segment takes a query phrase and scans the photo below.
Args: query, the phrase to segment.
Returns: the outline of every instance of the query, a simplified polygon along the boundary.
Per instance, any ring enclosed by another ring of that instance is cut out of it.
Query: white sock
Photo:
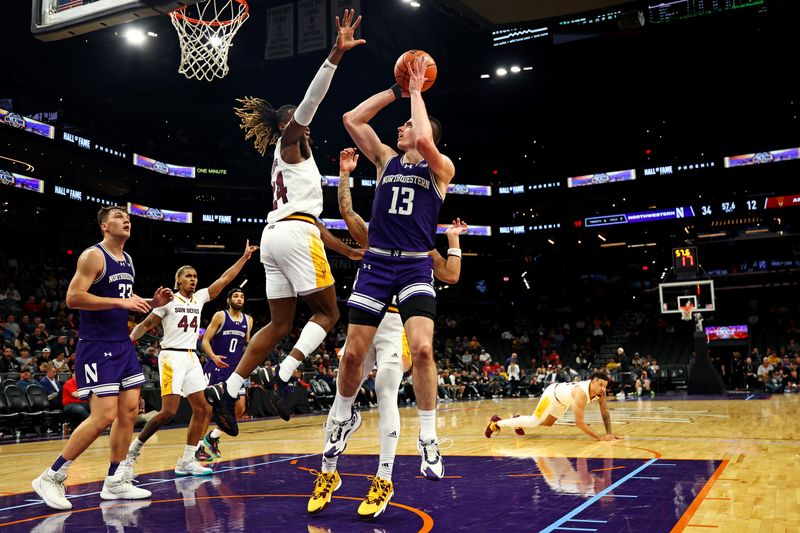
[[[241,377],[238,373],[233,372],[226,382],[226,386],[227,392],[230,397],[235,399],[238,398],[238,394],[246,378]]]
[[[280,363],[279,373],[279,377],[283,382],[288,382],[291,377],[293,373],[299,366],[302,363],[293,357],[294,356],[289,355]]]
[[[196,445],[185,445],[184,450],[184,454],[182,460],[185,462],[194,459],[196,450],[197,452],[198,446]]]
[[[137,437],[138,438],[134,439],[129,447],[129,450],[135,453],[140,453],[142,448],[143,447],[145,443],[143,442]]]
[[[334,473],[337,467],[338,457],[328,458],[323,455],[322,464],[322,473]]]
[[[345,397],[337,392],[335,399],[330,411],[334,420],[337,422],[342,422],[350,419],[352,415],[352,406],[357,395],[357,393],[351,397]]]
[[[429,411],[418,410],[420,426],[419,438],[424,441],[429,441],[437,438],[436,427],[436,409],[428,410]]]
[[[534,416],[522,416],[518,417],[503,419],[497,422],[498,427],[508,427],[517,428],[515,427],[530,428],[536,427],[541,424],[542,420]]]
[[[217,428],[216,428],[211,431],[210,437],[216,439],[216,438],[220,438],[223,433]]]

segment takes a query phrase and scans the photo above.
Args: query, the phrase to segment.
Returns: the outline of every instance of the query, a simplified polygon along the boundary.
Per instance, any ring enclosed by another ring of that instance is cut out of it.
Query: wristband
[[[400,85],[396,83],[390,88],[394,95],[396,99],[397,99],[401,98],[402,94],[402,89]]]
[[[462,256],[462,252],[460,248],[449,248],[447,252],[448,257],[449,256],[455,256],[461,258]]]

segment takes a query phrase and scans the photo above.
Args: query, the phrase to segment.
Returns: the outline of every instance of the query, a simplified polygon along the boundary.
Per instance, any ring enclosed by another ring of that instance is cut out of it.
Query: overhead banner
[[[325,7],[325,0],[303,0],[298,3],[298,53],[301,54],[327,48],[329,45],[326,33],[326,25],[327,15]]]
[[[294,19],[293,4],[290,3],[271,8],[267,10],[267,38],[265,52],[265,59],[269,60],[290,57],[294,56],[294,48],[293,43]]]

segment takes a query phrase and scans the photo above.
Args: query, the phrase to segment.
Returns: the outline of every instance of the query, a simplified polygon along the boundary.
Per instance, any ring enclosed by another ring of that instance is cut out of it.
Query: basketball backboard
[[[62,39],[150,16],[165,14],[178,8],[196,3],[199,0],[33,0],[31,30],[38,39],[46,41]]]
[[[710,280],[698,280],[682,282],[676,282],[659,284],[659,297],[662,314],[677,314],[681,312],[679,306],[684,306],[689,302],[694,303],[694,308],[693,312],[708,312],[715,311],[715,304],[714,281]]]

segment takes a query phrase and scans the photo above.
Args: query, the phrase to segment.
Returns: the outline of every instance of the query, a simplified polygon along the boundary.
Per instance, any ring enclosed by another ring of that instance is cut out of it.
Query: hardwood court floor
[[[544,476],[552,490],[560,493],[553,480],[575,494],[567,485],[580,482],[569,477],[583,466],[595,471],[634,468],[653,458],[660,460],[658,466],[676,466],[671,461],[704,460],[702,483],[665,485],[664,489],[676,492],[668,498],[685,500],[670,525],[673,531],[766,532],[800,531],[800,443],[798,411],[800,396],[779,394],[766,399],[738,394],[730,399],[646,399],[609,402],[615,433],[627,437],[620,443],[595,443],[570,424],[570,413],[553,428],[536,428],[522,438],[507,430],[487,440],[482,433],[491,414],[531,413],[538,399],[534,398],[445,403],[439,407],[438,434],[453,439],[452,447],[443,452],[444,458],[463,456],[476,458],[463,469],[515,469],[530,464],[536,473],[515,474],[502,471],[506,479],[525,476]],[[325,419],[324,415],[298,417],[287,423],[277,419],[243,423],[238,438],[223,437],[221,445],[225,461],[268,454],[275,456],[318,454],[321,450],[321,427]],[[0,445],[0,507],[4,516],[15,516],[2,502],[15,494],[30,492],[30,480],[40,473],[60,451],[63,440]],[[137,465],[137,474],[172,470],[182,450],[185,428],[162,430],[147,444]],[[102,437],[71,467],[68,486],[102,480],[107,466],[107,437]],[[359,464],[369,473],[369,464],[377,465],[378,409],[361,412],[365,423],[351,439],[346,455],[366,455]],[[397,454],[416,456],[417,417],[415,408],[402,408],[403,427]],[[594,405],[587,412],[588,421],[599,431],[603,425]],[[649,530],[634,512],[628,531]],[[398,460],[398,468],[416,468],[417,460]],[[497,461],[500,457],[535,458],[535,462]],[[501,493],[503,480],[498,478],[498,484],[485,490]],[[319,456],[302,460],[316,469]],[[605,522],[601,520],[571,519],[576,522]],[[660,477],[633,477],[642,480],[656,480]],[[75,486],[68,493],[81,492],[81,487]],[[586,458],[589,462],[580,460],[551,458]],[[626,514],[624,506],[613,512]],[[653,476],[651,469],[641,476]],[[614,460],[603,464],[596,459]],[[399,492],[394,501],[403,501]],[[585,531],[605,530],[585,527]],[[635,498],[633,494],[616,498]],[[305,483],[311,488],[311,477]],[[557,473],[564,466],[566,473]]]

